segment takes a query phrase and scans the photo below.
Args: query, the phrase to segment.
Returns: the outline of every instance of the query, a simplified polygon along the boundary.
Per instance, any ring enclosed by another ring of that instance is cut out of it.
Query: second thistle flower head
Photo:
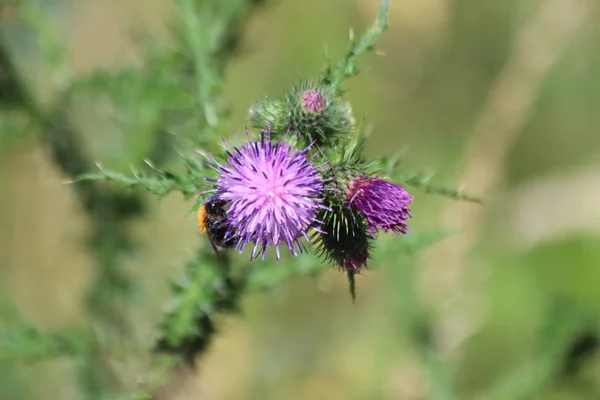
[[[262,130],[260,141],[251,141],[240,147],[233,147],[226,152],[228,158],[226,163],[214,167],[221,175],[216,179],[208,179],[216,184],[215,197],[228,202],[228,208],[226,212],[229,230],[227,237],[237,239],[236,248],[241,252],[249,243],[253,243],[252,258],[256,257],[259,249],[264,257],[267,246],[276,246],[276,256],[280,257],[279,244],[287,246],[293,254],[297,254],[295,246],[300,253],[303,248],[299,241],[300,237],[308,238],[305,231],[314,226],[318,209],[323,207],[321,196],[323,189],[323,184],[318,167],[312,164],[309,153],[310,146],[302,150],[293,148],[283,141],[270,141],[268,130]]]
[[[407,232],[407,225],[406,221],[411,217],[409,206],[414,198],[403,187],[375,177],[358,177],[350,182],[346,196],[349,207],[358,211],[366,218],[369,228],[369,233],[373,233],[379,230],[386,232],[393,232],[399,234],[403,234]]]

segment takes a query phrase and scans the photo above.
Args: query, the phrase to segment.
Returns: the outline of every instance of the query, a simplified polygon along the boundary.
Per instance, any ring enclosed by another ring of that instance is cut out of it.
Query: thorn
[[[155,168],[152,162],[148,159],[144,159],[143,161],[150,167],[153,169],[155,169]]]
[[[387,56],[387,54],[385,52],[381,51],[377,51],[374,53],[378,56]]]
[[[196,149],[195,152],[205,158],[210,160],[211,158],[211,157],[208,153],[201,149]]]
[[[132,173],[135,178],[139,180],[140,179],[141,179],[139,174],[133,169],[132,168]]]
[[[65,184],[72,184],[76,182],[73,180],[65,180],[60,183]]]
[[[173,149],[180,157],[185,159],[186,157],[184,153],[178,148],[177,147],[173,147]]]
[[[103,169],[102,165],[98,162],[96,162],[95,165],[96,165],[98,169],[102,171]]]
[[[351,27],[349,30],[349,37],[351,42],[355,41],[354,40],[354,31]]]

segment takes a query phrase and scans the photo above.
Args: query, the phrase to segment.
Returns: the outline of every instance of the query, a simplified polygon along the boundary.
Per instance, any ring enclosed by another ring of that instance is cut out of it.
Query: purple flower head
[[[386,232],[393,232],[397,234],[405,234],[408,228],[406,222],[411,216],[408,206],[412,202],[413,198],[402,186],[394,184],[378,178],[359,177],[350,182],[347,194],[348,205],[357,210],[366,218],[369,228],[368,228],[370,235],[379,230]]]
[[[302,101],[301,101],[303,108],[311,112],[319,112],[324,108],[325,104],[325,96],[320,90],[311,89],[304,92],[302,96]]]
[[[221,174],[217,179],[207,179],[216,183],[215,197],[225,201],[229,204],[226,211],[228,230],[226,238],[238,240],[234,247],[241,252],[248,243],[254,243],[252,258],[256,257],[260,247],[263,259],[268,246],[275,246],[277,259],[280,258],[279,244],[285,244],[295,256],[294,243],[300,253],[304,250],[298,239],[302,236],[308,239],[306,231],[317,224],[315,217],[319,208],[323,208],[321,196],[323,189],[323,184],[318,167],[313,165],[309,156],[310,146],[302,150],[295,149],[282,141],[271,141],[268,137],[268,131],[262,130],[260,141],[251,141],[240,147],[232,147],[226,152],[228,159],[224,165],[220,165],[213,159],[218,166],[213,168]]]

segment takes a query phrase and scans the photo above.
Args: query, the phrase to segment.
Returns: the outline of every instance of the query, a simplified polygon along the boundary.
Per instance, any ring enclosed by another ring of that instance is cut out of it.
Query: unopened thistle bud
[[[296,86],[282,99],[276,99],[266,98],[252,107],[249,117],[253,126],[262,129],[271,125],[271,133],[275,139],[282,137],[289,131],[297,132],[306,144],[316,142],[318,146],[323,145],[330,145],[336,142],[339,135],[351,133],[354,125],[354,121],[350,105],[335,94],[326,86],[314,82],[302,82]]]
[[[367,233],[367,227],[364,219],[358,212],[345,208],[338,208],[331,211],[323,211],[320,216],[323,220],[323,225],[319,227],[321,232],[316,232],[313,236],[313,240],[316,245],[318,254],[328,261],[336,265],[345,272],[354,273],[360,273],[361,269],[366,266],[371,246],[371,239]]]

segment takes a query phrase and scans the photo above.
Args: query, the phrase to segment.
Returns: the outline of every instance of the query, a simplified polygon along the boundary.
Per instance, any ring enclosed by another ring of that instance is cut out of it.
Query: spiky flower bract
[[[314,232],[313,239],[317,248],[317,253],[325,259],[333,263],[346,272],[360,273],[361,269],[366,266],[371,246],[370,242],[371,238],[367,235],[367,228],[364,218],[357,212],[344,207],[330,210],[324,210],[319,217],[323,219],[324,223],[321,227],[322,232]]]
[[[233,146],[226,151],[227,160],[222,166],[213,157],[214,169],[221,175],[216,179],[206,178],[216,184],[214,197],[228,202],[226,211],[228,230],[226,238],[237,237],[235,248],[241,252],[250,243],[254,244],[251,257],[255,258],[259,249],[264,257],[267,246],[275,246],[277,259],[281,258],[279,247],[282,243],[295,255],[303,250],[299,237],[308,238],[306,231],[317,224],[315,217],[322,206],[323,181],[319,167],[313,164],[309,146],[301,150],[292,147],[283,141],[271,141],[268,129],[263,129],[259,141],[249,140],[247,144],[239,147]]]
[[[303,138],[305,144],[316,142],[317,146],[329,146],[335,144],[340,135],[350,133],[354,125],[354,120],[349,103],[344,101],[327,86],[317,82],[301,82],[282,98],[266,98],[252,107],[249,117],[253,126],[263,128],[272,124],[272,135],[276,138],[282,137],[289,130],[296,132]]]
[[[405,234],[407,231],[407,221],[411,216],[409,206],[414,198],[401,186],[376,177],[359,177],[350,182],[346,196],[349,207],[360,212],[365,217],[368,222],[369,228],[369,233],[374,234],[376,231],[393,232],[397,234]]]

